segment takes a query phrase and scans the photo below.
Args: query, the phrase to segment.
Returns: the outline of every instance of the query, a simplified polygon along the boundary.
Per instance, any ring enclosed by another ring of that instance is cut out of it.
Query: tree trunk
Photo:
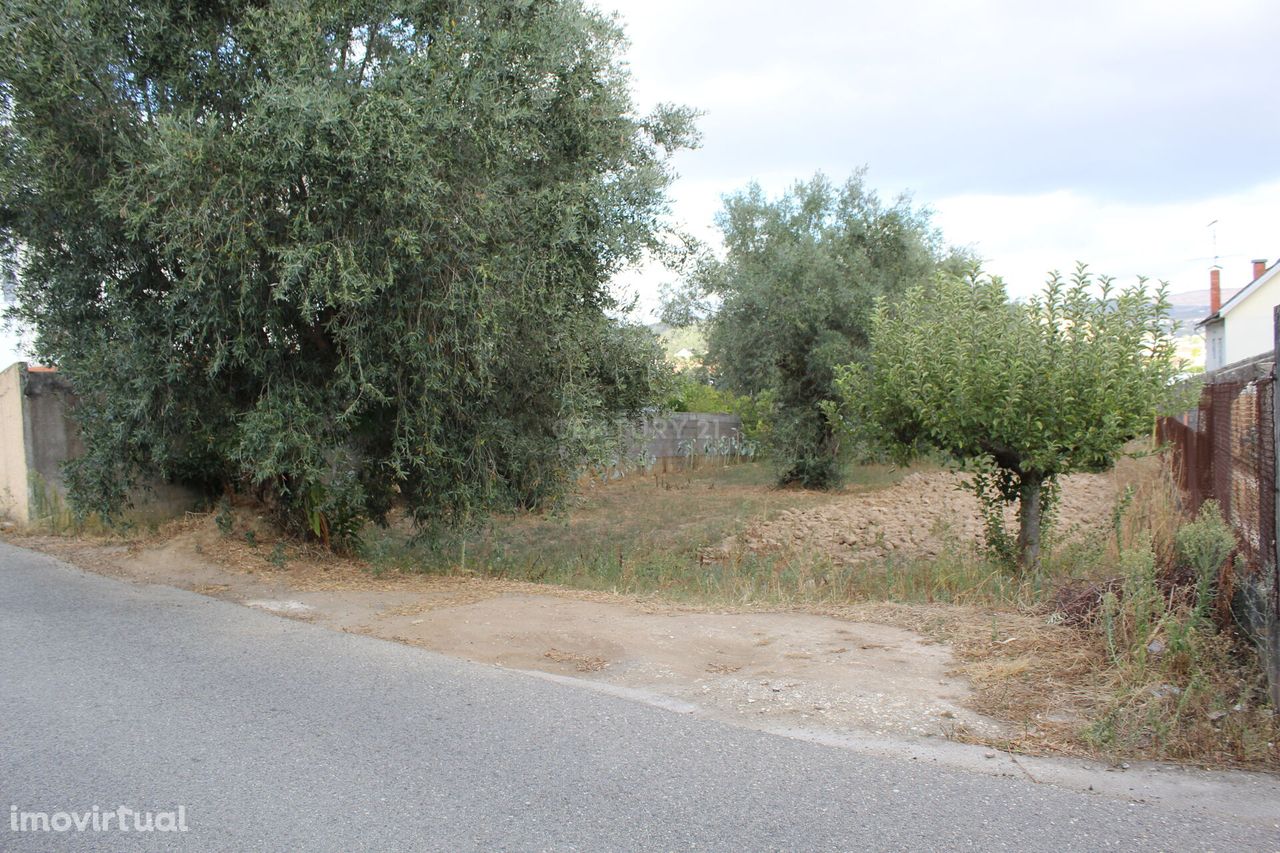
[[[1043,478],[1035,475],[1023,474],[1019,491],[1019,529],[1018,546],[1020,567],[1023,572],[1037,570],[1040,560]]]

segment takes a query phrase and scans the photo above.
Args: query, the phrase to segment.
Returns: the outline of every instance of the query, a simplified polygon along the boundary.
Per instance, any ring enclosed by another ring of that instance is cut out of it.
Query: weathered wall
[[[62,465],[85,451],[73,415],[77,401],[71,386],[58,371],[45,368],[29,368],[20,362],[0,374],[0,514],[16,521],[29,522],[64,516],[66,488]],[[129,514],[135,520],[159,519],[176,515],[197,505],[201,497],[187,488],[158,481],[147,484],[131,495],[132,508]]]
[[[46,513],[51,503],[65,495],[66,489],[62,468],[64,462],[82,454],[84,449],[72,416],[77,400],[67,381],[56,371],[45,368],[28,368],[24,385],[28,472],[28,481],[31,489],[32,517]]]
[[[1226,365],[1225,323],[1221,319],[1205,324],[1205,369],[1210,372],[1220,369]]]
[[[740,417],[736,415],[717,413],[675,413],[666,417],[651,419],[645,423],[642,432],[643,440],[647,442],[645,451],[648,456],[654,459],[685,457],[701,455],[733,455],[729,452],[741,441],[742,425]]]
[[[29,516],[27,447],[22,389],[25,364],[17,363],[0,372],[0,517],[18,521],[27,521]]]

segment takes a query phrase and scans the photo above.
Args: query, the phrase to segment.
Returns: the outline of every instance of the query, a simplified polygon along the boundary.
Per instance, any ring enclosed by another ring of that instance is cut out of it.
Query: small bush
[[[225,495],[218,500],[217,511],[214,517],[215,524],[220,532],[225,536],[229,536],[233,531],[235,524],[235,516],[231,506],[230,500]]]
[[[1096,627],[1107,652],[1108,666],[1098,673],[1111,684],[1110,698],[1084,734],[1096,746],[1123,753],[1152,754],[1170,758],[1215,757],[1233,761],[1266,760],[1276,738],[1277,724],[1266,704],[1253,649],[1235,642],[1229,634],[1220,632],[1208,616],[1214,600],[1218,577],[1236,543],[1216,504],[1207,501],[1196,520],[1183,525],[1174,535],[1176,557],[1195,573],[1194,595],[1181,594],[1178,588],[1163,588],[1158,579],[1156,554],[1150,543],[1122,552],[1120,586],[1104,592]]]
[[[1203,504],[1196,520],[1181,527],[1175,535],[1175,546],[1177,557],[1188,568],[1194,571],[1196,594],[1193,615],[1203,620],[1208,617],[1210,607],[1216,595],[1220,573],[1237,544],[1233,531],[1223,519],[1217,501],[1207,500]]]

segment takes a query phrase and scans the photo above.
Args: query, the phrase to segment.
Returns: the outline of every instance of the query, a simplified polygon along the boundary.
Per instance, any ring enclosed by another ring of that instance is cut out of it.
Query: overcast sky
[[[640,107],[675,101],[702,110],[703,146],[678,156],[672,206],[677,220],[702,237],[714,240],[713,218],[722,197],[756,179],[774,194],[819,170],[838,181],[865,164],[869,183],[889,199],[905,190],[933,209],[949,243],[973,246],[1017,296],[1038,289],[1046,271],[1084,260],[1100,273],[1168,279],[1175,292],[1203,288],[1216,253],[1228,287],[1247,283],[1251,258],[1280,256],[1280,113],[1275,102],[1280,73],[1280,11],[1268,0],[1120,0],[1071,2],[924,0],[838,2],[729,0],[596,0],[598,7],[618,13],[632,42],[628,54]],[[659,287],[672,276],[651,267],[624,277],[623,288],[639,297],[642,315],[656,308]],[[13,340],[0,331],[0,363],[12,360]]]
[[[1216,249],[1226,286],[1247,283],[1251,258],[1280,256],[1280,114],[1275,103],[1280,74],[1280,14],[1274,0],[1039,2],[904,0],[848,2],[721,0],[596,0],[600,8],[618,13],[632,43],[628,54],[640,107],[674,101],[702,110],[703,147],[678,156],[674,214],[702,237],[715,237],[712,221],[722,196],[756,180],[773,194],[819,170],[839,181],[865,164],[868,183],[889,199],[904,191],[931,208],[949,243],[973,246],[1017,296],[1037,290],[1049,269],[1069,270],[1081,259],[1101,273],[1167,279],[1175,292],[1204,288]],[[625,278],[644,306],[654,305],[664,273],[651,269]]]

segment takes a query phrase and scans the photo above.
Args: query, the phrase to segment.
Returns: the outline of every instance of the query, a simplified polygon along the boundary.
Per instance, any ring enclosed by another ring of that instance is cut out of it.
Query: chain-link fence
[[[1224,516],[1236,531],[1243,571],[1231,571],[1224,576],[1237,622],[1261,648],[1269,677],[1273,701],[1280,705],[1280,574],[1277,570],[1276,535],[1276,498],[1275,365],[1272,356],[1213,375],[1203,388],[1198,409],[1180,417],[1160,420],[1157,437],[1170,447],[1174,473],[1193,514],[1207,498],[1218,501]]]

